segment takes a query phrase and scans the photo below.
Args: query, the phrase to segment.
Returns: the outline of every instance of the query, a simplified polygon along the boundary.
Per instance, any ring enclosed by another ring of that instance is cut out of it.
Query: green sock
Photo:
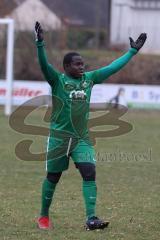
[[[53,182],[48,181],[48,179],[45,179],[42,186],[42,203],[41,212],[41,216],[48,216],[49,214],[49,208],[51,204],[54,192],[56,187],[56,183],[51,183]]]
[[[96,182],[94,181],[83,181],[83,195],[85,203],[86,210],[86,214],[87,218],[89,218],[93,216],[95,216],[96,200],[97,195],[97,191]]]

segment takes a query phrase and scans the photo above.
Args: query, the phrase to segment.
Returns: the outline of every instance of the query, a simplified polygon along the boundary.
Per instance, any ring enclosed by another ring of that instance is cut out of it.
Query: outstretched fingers
[[[35,31],[38,32],[41,28],[41,26],[39,22],[37,21],[35,25]]]
[[[141,33],[138,38],[136,42],[143,41],[141,42],[145,42],[147,38],[147,34],[145,33]]]
[[[134,41],[130,36],[129,39],[131,44],[135,42]]]

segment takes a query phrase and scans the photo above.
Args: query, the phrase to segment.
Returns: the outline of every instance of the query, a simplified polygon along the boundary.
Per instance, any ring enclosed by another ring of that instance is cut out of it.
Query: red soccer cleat
[[[48,230],[52,228],[52,224],[48,216],[41,216],[43,217],[39,217],[37,221],[38,227],[39,229]]]

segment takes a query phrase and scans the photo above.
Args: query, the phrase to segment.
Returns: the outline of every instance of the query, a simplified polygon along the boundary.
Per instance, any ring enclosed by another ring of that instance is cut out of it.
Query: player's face
[[[66,73],[75,78],[79,78],[82,77],[83,73],[84,75],[84,64],[83,60],[81,56],[74,56],[72,57],[72,61],[65,69]]]

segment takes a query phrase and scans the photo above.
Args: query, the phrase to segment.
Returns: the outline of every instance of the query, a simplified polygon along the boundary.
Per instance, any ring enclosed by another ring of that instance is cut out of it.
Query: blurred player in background
[[[87,125],[91,92],[93,85],[101,83],[110,76],[118,71],[126,65],[145,43],[146,38],[146,34],[143,32],[135,42],[131,37],[130,42],[131,47],[128,52],[107,66],[94,71],[85,72],[85,67],[83,59],[79,53],[71,52],[65,55],[63,60],[64,74],[55,69],[48,61],[44,45],[43,31],[39,22],[36,22],[35,27],[36,39],[36,43],[38,54],[39,63],[45,78],[51,86],[53,102],[53,110],[51,115],[50,132],[48,140],[46,166],[47,174],[42,186],[42,203],[40,216],[38,219],[38,227],[41,229],[48,229],[52,227],[51,219],[49,217],[49,208],[51,204],[57,184],[61,176],[63,171],[68,169],[69,163],[69,158],[71,157],[80,173],[83,180],[82,188],[86,212],[86,230],[102,229],[108,226],[108,222],[102,220],[96,216],[95,208],[96,208],[97,189],[96,182],[96,162],[94,149],[89,139]]]
[[[127,102],[125,98],[125,89],[121,87],[118,89],[118,90],[117,94],[112,98],[111,98],[107,104],[107,106],[111,104],[112,107],[115,108],[119,109],[123,108],[123,106],[127,107]]]

